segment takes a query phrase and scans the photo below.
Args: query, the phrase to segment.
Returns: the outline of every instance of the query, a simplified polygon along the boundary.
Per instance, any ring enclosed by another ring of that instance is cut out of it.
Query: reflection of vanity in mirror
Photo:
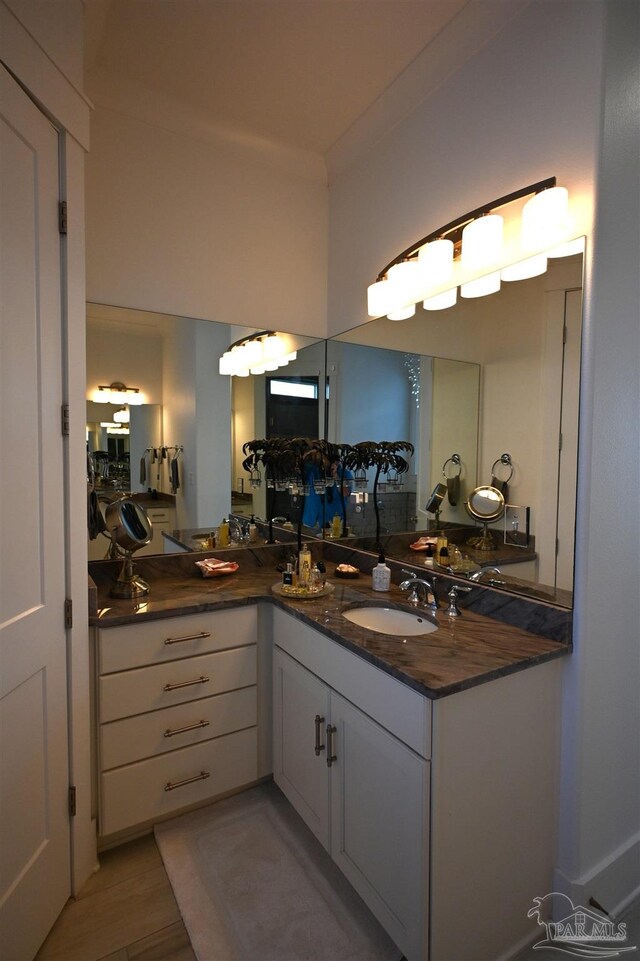
[[[253,436],[263,436],[266,429],[266,377],[229,378],[218,373],[219,358],[232,342],[253,330],[207,321],[97,304],[87,304],[87,447],[95,472],[96,489],[102,505],[118,494],[131,492],[144,506],[152,522],[154,538],[139,554],[161,553],[172,546],[162,532],[211,530],[232,512],[264,516],[264,490],[252,491],[241,467],[243,442]],[[290,335],[299,357],[286,368],[287,378],[314,377],[319,392],[324,364],[324,340]],[[92,399],[99,386],[118,382],[138,390],[144,403],[128,405],[97,403]],[[100,536],[89,541],[89,560],[104,558],[109,546],[107,538]],[[170,468],[177,451],[177,489]],[[116,419],[121,416],[130,418],[125,423]]]
[[[381,317],[328,341],[327,370],[329,385],[328,440],[354,441],[362,438],[409,439],[415,444],[414,475],[405,485],[407,527],[398,526],[391,492],[381,504],[385,554],[408,563],[413,557],[409,545],[416,533],[435,529],[435,516],[424,509],[436,484],[446,484],[452,473],[452,455],[460,455],[458,497],[444,497],[439,512],[439,525],[460,525],[464,530],[450,532],[450,539],[482,567],[506,565],[501,578],[496,575],[495,584],[571,607],[572,601],[582,289],[582,256],[551,259],[545,275],[515,283],[503,283],[498,294],[467,300],[459,299],[457,305],[441,311],[426,311],[419,305],[414,317],[398,323]],[[470,516],[465,505],[476,488],[505,482],[505,510],[485,521]],[[495,547],[479,552],[467,542],[477,539],[486,525]],[[351,531],[357,535],[368,505],[350,517]],[[506,451],[510,464],[501,460]],[[411,531],[402,538],[396,532]]]

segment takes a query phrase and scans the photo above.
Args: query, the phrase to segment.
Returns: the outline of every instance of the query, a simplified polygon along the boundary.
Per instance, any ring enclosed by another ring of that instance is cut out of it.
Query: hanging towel
[[[176,494],[180,484],[178,462],[178,454],[171,459],[169,467],[170,479],[171,493]]]
[[[455,476],[446,478],[447,486],[447,494],[449,502],[451,506],[456,506],[460,496],[460,473]]]
[[[99,504],[97,495],[94,489],[88,493],[87,514],[87,522],[89,537],[90,540],[94,540],[100,533],[106,530],[106,525]]]
[[[140,477],[139,479],[140,485],[144,486],[146,482],[146,452],[142,456],[140,462]]]
[[[494,476],[492,476],[490,486],[493,487],[502,493],[506,504],[508,501],[508,491],[509,493],[508,482],[505,480],[501,480]]]

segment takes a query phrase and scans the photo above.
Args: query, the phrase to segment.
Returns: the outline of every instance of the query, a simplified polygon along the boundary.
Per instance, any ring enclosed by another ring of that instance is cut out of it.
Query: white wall
[[[330,202],[329,331],[336,332],[366,321],[366,287],[390,258],[431,230],[483,202],[553,174],[583,201],[582,224],[593,240],[586,292],[587,327],[580,464],[574,653],[565,666],[560,840],[555,885],[585,903],[592,895],[609,910],[617,910],[638,884],[639,811],[638,691],[640,687],[638,647],[638,513],[617,508],[611,497],[612,472],[638,487],[638,143],[638,5],[632,0],[597,2],[535,0],[413,113],[396,123],[390,133],[332,184]],[[595,202],[598,222],[593,233],[589,212]],[[604,103],[602,88],[603,51],[606,56]],[[603,561],[608,555],[617,557],[614,565]]]
[[[236,142],[207,143],[98,105],[92,117],[92,150],[87,161],[87,287],[89,300],[235,324],[324,336],[326,323],[327,181],[282,169]]]

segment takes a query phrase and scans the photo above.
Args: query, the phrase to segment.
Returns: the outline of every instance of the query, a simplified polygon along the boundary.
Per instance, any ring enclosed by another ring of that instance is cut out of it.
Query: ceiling
[[[465,6],[483,0],[85,0],[85,64],[87,93],[91,96],[92,75],[110,75],[159,96],[173,99],[207,116],[209,122],[324,155]]]

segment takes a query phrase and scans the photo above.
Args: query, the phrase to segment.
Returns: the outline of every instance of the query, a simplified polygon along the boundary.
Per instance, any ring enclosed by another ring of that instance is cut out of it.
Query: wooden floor
[[[100,857],[101,868],[87,883],[77,899],[68,902],[37,956],[35,960],[54,959],[61,961],[196,961],[153,835],[149,835],[104,853]],[[636,902],[618,919],[627,922],[627,947],[636,946],[640,949],[640,902]],[[554,949],[539,951],[528,947],[512,961],[557,961],[558,951]]]
[[[149,835],[104,853],[100,857],[101,868],[85,885],[77,899],[68,902],[39,952],[35,961],[54,959],[61,961],[181,961],[195,961],[189,938],[183,923],[153,835]]]

